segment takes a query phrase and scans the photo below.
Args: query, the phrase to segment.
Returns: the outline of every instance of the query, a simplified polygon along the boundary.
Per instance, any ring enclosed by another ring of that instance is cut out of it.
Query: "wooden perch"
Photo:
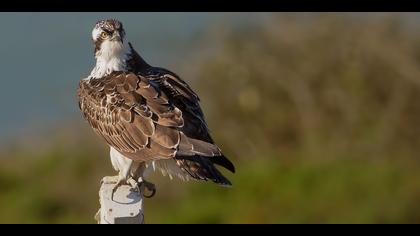
[[[99,224],[144,224],[143,201],[143,194],[137,192],[129,186],[125,185],[119,187],[114,195],[114,199],[111,200],[112,189],[114,185],[112,184],[106,184],[102,183],[99,194],[100,198],[100,203],[101,207],[95,216],[95,218]]]

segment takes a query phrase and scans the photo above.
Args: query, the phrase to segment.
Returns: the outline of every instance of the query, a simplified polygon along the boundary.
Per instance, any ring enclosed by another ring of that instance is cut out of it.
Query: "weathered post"
[[[111,198],[112,190],[114,185],[102,183],[99,193],[100,199],[100,203],[101,207],[95,217],[99,224],[144,224],[143,203],[143,194],[136,191],[129,186],[125,185],[119,187],[114,195],[114,199],[112,201]]]

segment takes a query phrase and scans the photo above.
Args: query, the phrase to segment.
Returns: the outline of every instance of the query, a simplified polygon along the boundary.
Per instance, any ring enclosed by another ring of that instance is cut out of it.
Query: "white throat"
[[[95,56],[96,60],[96,64],[88,78],[101,78],[115,71],[126,71],[127,69],[126,61],[127,61],[130,50],[130,48],[126,40],[122,43],[118,41],[111,41],[107,40],[102,43],[100,50],[96,52]]]

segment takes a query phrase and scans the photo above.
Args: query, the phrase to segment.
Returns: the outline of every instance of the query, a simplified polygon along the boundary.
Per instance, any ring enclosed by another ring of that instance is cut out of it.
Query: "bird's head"
[[[125,32],[122,24],[120,21],[113,19],[106,20],[102,20],[97,22],[94,27],[92,33],[92,39],[95,46],[95,57],[101,56],[108,57],[116,56],[120,56],[124,51],[126,45],[125,38]]]
[[[126,35],[122,24],[120,21],[113,19],[109,19],[107,20],[102,20],[97,22],[94,27],[92,33],[92,39],[95,46],[95,50],[94,52],[96,60],[96,66],[92,71],[90,77],[100,78],[115,71],[127,71],[127,60],[130,56],[131,50],[129,45],[126,39]]]

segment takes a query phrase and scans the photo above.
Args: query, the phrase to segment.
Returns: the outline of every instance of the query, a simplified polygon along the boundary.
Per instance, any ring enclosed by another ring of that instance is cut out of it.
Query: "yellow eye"
[[[101,32],[100,36],[102,37],[100,38],[106,38],[110,35],[106,32]]]

